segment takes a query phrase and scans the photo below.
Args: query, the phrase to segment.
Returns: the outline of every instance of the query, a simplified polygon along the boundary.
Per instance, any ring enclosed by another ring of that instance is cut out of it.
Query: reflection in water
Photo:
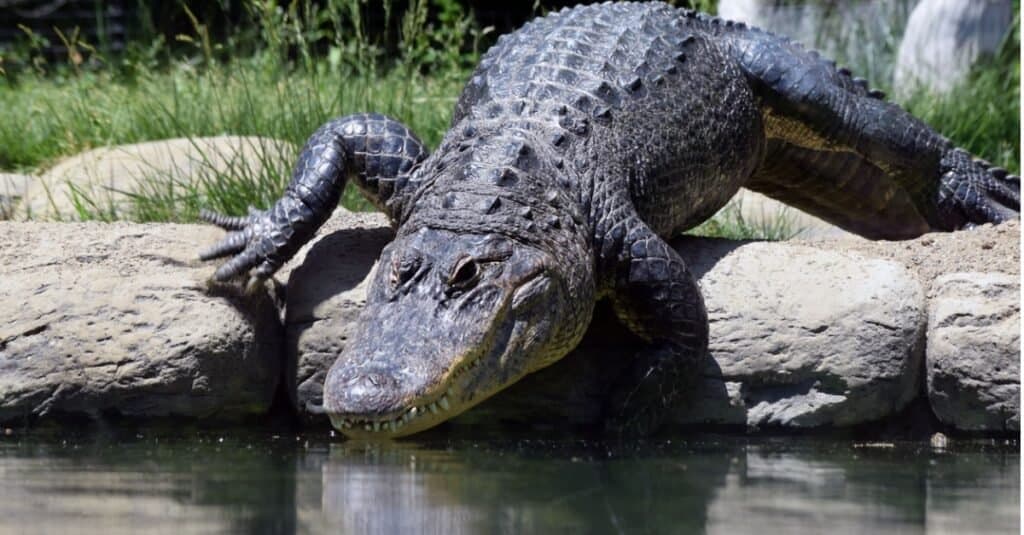
[[[492,445],[474,445],[453,450],[411,445],[375,445],[348,443],[335,445],[323,468],[323,519],[331,528],[360,533],[388,533],[418,529],[438,533],[514,533],[561,529],[590,533],[621,530],[696,529],[703,527],[706,505],[714,489],[722,484],[729,464],[729,448],[707,453],[696,459],[679,459],[674,456],[652,456],[641,448],[609,448],[600,444],[516,443],[512,450]]]
[[[748,440],[695,438],[619,444],[575,440],[509,440],[497,441],[433,438],[426,441],[377,444],[244,434],[170,436],[166,434],[125,438],[91,436],[72,440],[38,436],[0,437],[0,532],[151,533],[242,532],[255,533],[515,533],[559,530],[573,532],[843,533],[868,532],[991,533],[1017,531],[1019,524],[1019,447],[975,443],[941,455],[915,444],[863,448],[847,442],[793,438]]]

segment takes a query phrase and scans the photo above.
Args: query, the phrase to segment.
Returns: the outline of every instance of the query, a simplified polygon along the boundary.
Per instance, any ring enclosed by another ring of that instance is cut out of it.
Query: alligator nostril
[[[337,377],[335,381],[328,380],[325,390],[325,399],[329,411],[342,414],[369,416],[387,414],[395,410],[398,405],[401,394],[397,379],[388,374],[376,372],[356,373],[358,374]]]
[[[347,382],[347,387],[348,395],[353,396],[373,395],[377,391],[382,390],[388,381],[381,375],[372,373],[354,377]]]

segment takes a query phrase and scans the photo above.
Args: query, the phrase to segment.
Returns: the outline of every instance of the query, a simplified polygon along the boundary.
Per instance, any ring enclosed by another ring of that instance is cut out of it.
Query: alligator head
[[[328,373],[324,389],[324,407],[336,429],[351,437],[397,437],[424,430],[459,414],[531,372],[557,361],[577,344],[589,321],[593,305],[592,261],[582,257],[568,262],[564,252],[558,255],[544,247],[498,233],[471,234],[425,227],[397,238],[384,249],[368,290],[366,306],[360,317],[357,331]]]

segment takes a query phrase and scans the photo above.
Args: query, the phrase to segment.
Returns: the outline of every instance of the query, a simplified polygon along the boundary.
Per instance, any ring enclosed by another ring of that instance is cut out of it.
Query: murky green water
[[[453,439],[435,435],[425,441],[378,444],[347,442],[320,434],[307,436],[161,430],[62,437],[37,432],[0,437],[0,533],[442,533],[857,533],[1017,533],[1019,528],[1020,446],[984,441],[956,445],[952,451],[939,452],[919,443],[873,444],[786,437],[754,440],[699,437],[616,443],[571,439]]]

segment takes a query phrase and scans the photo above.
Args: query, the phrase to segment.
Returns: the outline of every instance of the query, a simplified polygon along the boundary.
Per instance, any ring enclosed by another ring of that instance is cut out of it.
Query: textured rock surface
[[[928,393],[933,410],[941,421],[961,430],[980,431],[1020,431],[1020,297],[1019,276],[1002,273],[956,273],[941,277],[934,283],[929,308],[927,373]]]
[[[264,293],[244,298],[224,287],[208,293],[206,281],[214,268],[193,261],[197,244],[212,241],[220,231],[206,227],[177,225],[0,223],[0,421],[53,413],[99,414],[107,411],[136,416],[182,415],[197,416],[263,413],[269,406],[279,377],[280,332],[276,309]]]
[[[860,255],[786,244],[680,240],[676,247],[699,277],[710,318],[710,357],[699,402],[683,410],[677,419],[680,423],[742,424],[750,427],[773,426],[794,427],[841,426],[879,419],[900,409],[918,394],[925,322],[924,292],[912,273],[901,264]]]
[[[214,267],[193,262],[196,250],[222,235],[214,228],[175,225],[0,223],[0,420],[53,412],[208,415],[265,411],[271,399],[280,354],[287,357],[286,382],[296,405],[319,404],[323,375],[343,346],[364,299],[365,284],[379,251],[392,235],[383,216],[338,210],[322,231],[279,276],[290,283],[284,333],[269,299],[207,294],[205,281]],[[1019,425],[1017,345],[1019,226],[1018,222],[952,234],[933,234],[913,241],[891,243],[854,240],[796,243],[744,243],[684,238],[675,243],[700,278],[711,317],[711,354],[697,404],[679,408],[677,422],[796,427],[851,424],[887,416],[920,392],[926,292],[933,294],[931,356],[950,356],[941,370],[957,379],[939,381],[936,412],[942,402],[966,402],[966,420],[943,419],[960,429],[1017,429]],[[598,423],[609,382],[624,369],[639,341],[615,322],[610,310],[600,306],[589,334],[575,352],[455,420],[468,425],[492,420],[558,426]],[[988,268],[1005,274],[948,274]],[[994,355],[1007,361],[997,373]]]
[[[306,403],[321,404],[323,382],[327,371],[342,350],[365,303],[366,286],[381,249],[394,237],[383,214],[353,213],[340,208],[324,226],[315,240],[303,248],[278,276],[281,281],[287,280],[287,303],[285,321],[286,340],[285,379],[289,394],[297,407],[304,408]]]
[[[711,319],[712,355],[699,404],[680,411],[677,422],[766,426],[812,427],[826,425],[847,425],[885,417],[918,395],[925,322],[924,295],[914,275],[899,263],[789,244],[747,243],[683,238],[675,244],[700,277]],[[298,406],[320,403],[322,376],[341,350],[363,298],[368,269],[390,235],[381,216],[352,215],[339,210],[329,224],[344,231],[323,234],[307,251],[304,263],[290,274],[288,301],[288,348],[295,348],[288,365],[296,374],[292,388]],[[604,310],[579,349],[560,363],[520,383],[457,420],[467,424],[498,418],[508,421],[548,421],[569,424],[595,423],[601,416],[600,400],[617,367],[625,365],[637,341],[612,322]]]
[[[906,94],[922,84],[932,91],[947,92],[964,80],[977,60],[984,55],[996,52],[1006,36],[1012,22],[1013,9],[1011,0],[929,0],[918,3],[911,14],[900,46],[894,75],[895,87]]]
[[[76,219],[76,202],[88,199],[100,210],[125,214],[127,199],[123,192],[162,191],[172,183],[190,184],[221,175],[255,179],[269,173],[277,175],[288,174],[295,150],[287,143],[270,139],[254,137],[222,136],[207,138],[181,138],[91,150],[64,160],[36,180],[30,182],[23,200],[16,214],[18,219]]]
[[[1011,221],[998,225],[985,224],[971,230],[951,233],[929,233],[913,240],[897,242],[873,241],[861,239],[837,241],[819,246],[857,252],[873,257],[890,259],[905,265],[915,272],[928,295],[934,281],[947,274],[965,272],[1000,272],[1017,276],[1020,272],[1020,221]]]

